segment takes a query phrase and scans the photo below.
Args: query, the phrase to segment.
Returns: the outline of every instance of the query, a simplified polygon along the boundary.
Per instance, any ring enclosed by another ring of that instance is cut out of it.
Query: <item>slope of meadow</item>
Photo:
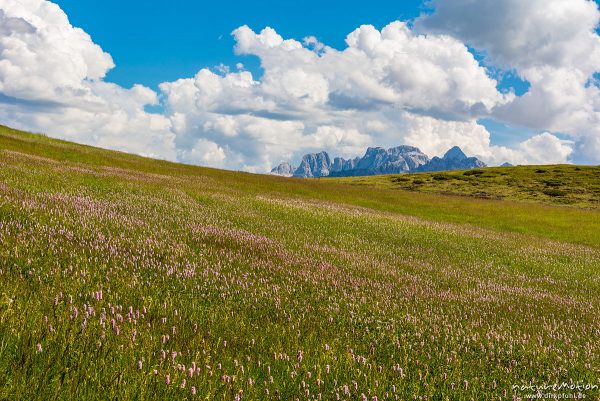
[[[459,195],[488,199],[506,199],[548,204],[569,205],[582,208],[600,209],[600,166],[550,165],[552,166],[527,166],[490,168],[461,171],[450,171],[438,173],[426,173],[338,178],[329,180],[338,183],[428,193]]]
[[[469,400],[523,397],[528,393],[512,385],[571,382],[598,385],[600,361],[600,212],[592,209],[408,192],[403,190],[346,185],[327,180],[295,180],[186,166],[87,147],[0,127],[0,399],[45,399],[360,400]],[[589,389],[588,398],[598,397],[598,389]]]

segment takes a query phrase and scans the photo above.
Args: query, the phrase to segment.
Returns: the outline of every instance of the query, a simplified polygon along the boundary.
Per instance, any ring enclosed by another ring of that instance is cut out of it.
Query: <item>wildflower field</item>
[[[524,399],[534,385],[562,383],[581,385],[588,400],[599,398],[600,369],[600,212],[592,199],[585,208],[406,191],[402,189],[349,185],[330,180],[296,180],[186,166],[72,144],[0,127],[0,400],[123,400],[483,400]]]

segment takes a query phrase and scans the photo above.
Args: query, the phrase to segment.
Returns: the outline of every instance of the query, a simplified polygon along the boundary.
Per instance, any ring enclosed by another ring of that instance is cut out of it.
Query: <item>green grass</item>
[[[487,199],[504,199],[547,204],[568,205],[583,208],[600,209],[600,166],[550,165],[548,166],[532,166],[500,167],[438,173],[426,173],[361,177],[336,178],[329,180],[339,183],[389,189],[397,189],[416,192],[457,195]]]
[[[548,192],[533,199],[505,193],[502,200],[431,193],[447,191],[456,174],[478,183],[488,193],[503,190],[503,179],[462,172],[400,177],[372,177],[363,185],[352,185],[336,180],[299,180],[187,166],[73,144],[0,127],[0,399],[155,399],[250,400],[375,399],[479,400],[524,397],[528,392],[511,388],[535,380],[536,384],[570,381],[597,384],[600,361],[600,215],[592,197],[563,206],[553,204],[571,194],[554,173],[537,173],[529,168],[501,169],[532,188],[542,179]],[[593,193],[598,178],[581,166],[582,179],[567,166],[533,168],[560,171],[575,185]],[[599,397],[596,389],[585,392],[590,399]]]

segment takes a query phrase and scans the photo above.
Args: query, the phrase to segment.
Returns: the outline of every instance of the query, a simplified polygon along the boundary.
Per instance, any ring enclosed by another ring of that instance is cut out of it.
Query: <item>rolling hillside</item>
[[[550,165],[552,166],[532,166],[502,167],[431,173],[385,175],[366,177],[355,177],[332,179],[332,182],[381,188],[440,194],[461,195],[479,198],[516,200],[547,204],[568,205],[581,208],[600,209],[600,166]]]
[[[495,169],[468,176],[458,171],[441,180],[432,175],[370,177],[366,187],[360,178],[308,180],[240,173],[182,165],[73,144],[2,127],[0,131],[0,399],[25,399],[376,400],[471,400],[525,397],[529,392],[513,385],[572,382],[597,384],[600,376],[600,217],[595,169],[563,166]],[[557,195],[530,195],[547,186],[564,192]],[[511,177],[519,183],[520,190],[507,184]],[[597,388],[585,393],[591,399],[598,396]],[[539,180],[549,180],[565,180],[556,186]],[[454,197],[446,192],[474,195]]]

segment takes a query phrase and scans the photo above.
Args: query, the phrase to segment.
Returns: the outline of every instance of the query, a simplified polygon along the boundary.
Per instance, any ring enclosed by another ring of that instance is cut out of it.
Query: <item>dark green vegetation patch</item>
[[[452,171],[441,173],[425,173],[402,175],[399,181],[395,175],[364,177],[352,177],[331,179],[337,182],[355,185],[400,189],[411,191],[479,197],[484,193],[491,199],[502,199],[590,208],[596,209],[600,208],[600,167],[590,166],[559,165],[542,168],[534,166],[523,166],[476,169],[464,171]],[[485,186],[485,191],[481,191],[481,186]]]

